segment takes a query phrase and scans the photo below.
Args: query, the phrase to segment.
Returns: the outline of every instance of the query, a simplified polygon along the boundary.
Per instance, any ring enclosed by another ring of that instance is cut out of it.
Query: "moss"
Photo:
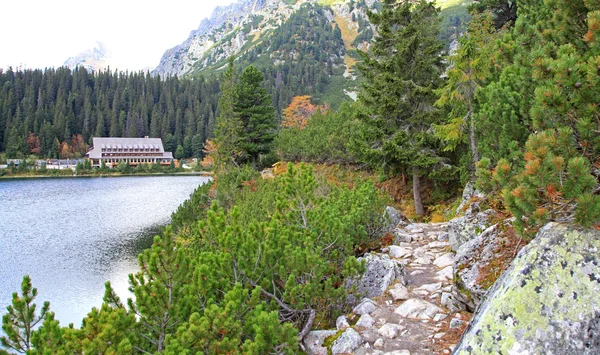
[[[325,347],[327,349],[328,355],[332,355],[332,351],[331,349],[335,341],[343,334],[345,330],[343,328],[341,331],[340,329],[337,333],[326,338],[325,339],[323,343],[323,347]]]

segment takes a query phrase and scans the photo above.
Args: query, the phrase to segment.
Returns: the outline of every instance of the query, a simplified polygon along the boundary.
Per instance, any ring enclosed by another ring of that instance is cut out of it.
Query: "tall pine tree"
[[[415,208],[417,215],[424,215],[424,210],[420,190],[421,177],[441,161],[436,151],[437,140],[431,133],[431,125],[438,122],[440,116],[432,106],[437,99],[435,90],[439,88],[442,82],[440,77],[444,68],[441,54],[443,45],[438,39],[439,28],[438,11],[432,3],[423,0],[409,1],[385,0],[380,13],[369,13],[369,18],[377,28],[378,34],[372,45],[370,53],[362,53],[363,61],[359,68],[365,78],[362,91],[359,97],[361,103],[367,108],[367,113],[361,117],[366,125],[362,149],[365,159],[372,164],[394,169],[412,168]]]

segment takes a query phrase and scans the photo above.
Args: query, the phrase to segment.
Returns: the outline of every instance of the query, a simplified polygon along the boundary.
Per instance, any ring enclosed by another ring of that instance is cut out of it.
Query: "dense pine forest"
[[[325,47],[340,40],[335,28],[316,31],[322,18],[319,8],[305,8],[314,28],[290,21],[289,27],[303,37],[285,33],[272,38],[271,47],[297,46],[306,53],[262,73],[258,49],[248,55],[258,66],[231,58],[219,80],[198,77],[193,80],[161,79],[140,74],[88,73],[84,70],[6,71],[0,77],[1,147],[11,156],[31,153],[31,134],[38,138],[41,155],[59,155],[58,145],[80,135],[84,144],[92,135],[159,136],[171,148],[181,145],[192,155],[205,154],[204,162],[215,170],[215,182],[202,186],[174,213],[172,223],[139,258],[140,271],[128,279],[135,299],[119,300],[108,283],[102,305],[92,310],[79,327],[59,325],[48,305],[32,309],[36,294],[27,276],[3,319],[3,346],[30,354],[156,354],[294,354],[302,350],[307,331],[335,326],[337,316],[349,311],[347,281],[365,271],[358,259],[367,249],[382,247],[387,222],[382,212],[388,203],[400,204],[408,217],[424,222],[448,200],[457,201],[460,188],[470,181],[487,194],[485,203],[513,219],[518,237],[528,241],[549,220],[600,228],[600,2],[596,0],[555,1],[549,0],[483,0],[471,7],[472,18],[456,52],[447,57],[440,37],[439,10],[427,1],[384,0],[379,12],[368,15],[376,30],[369,50],[360,54],[359,70],[363,77],[357,101],[331,107],[307,96],[329,85],[328,78],[342,54],[310,50],[300,38],[320,36]],[[297,163],[275,167],[273,175],[262,178],[257,169],[266,164],[266,155]],[[402,186],[395,202],[382,192],[387,178]],[[313,163],[338,163],[348,169],[326,169]],[[441,207],[454,213],[456,204]]]
[[[138,137],[149,136],[162,138],[166,150],[175,152],[178,146],[185,147],[185,156],[201,156],[204,142],[214,128],[215,116],[218,99],[219,82],[215,79],[180,80],[176,77],[163,79],[142,73],[90,72],[80,67],[72,71],[66,68],[16,71],[10,69],[0,72],[0,151],[5,151],[8,157],[22,157],[31,154],[54,158],[78,157],[84,155],[92,137]]]

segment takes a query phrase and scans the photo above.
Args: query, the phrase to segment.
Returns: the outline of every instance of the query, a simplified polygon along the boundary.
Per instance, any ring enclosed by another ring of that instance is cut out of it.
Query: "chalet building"
[[[109,167],[117,166],[122,160],[132,166],[136,166],[140,164],[153,164],[158,163],[162,165],[169,165],[173,160],[172,152],[165,152],[160,138],[105,138],[93,137],[93,147],[87,154],[93,167],[100,167],[103,161]]]

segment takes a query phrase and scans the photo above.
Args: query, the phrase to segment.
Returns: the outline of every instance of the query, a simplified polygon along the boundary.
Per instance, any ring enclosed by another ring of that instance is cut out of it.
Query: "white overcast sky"
[[[61,66],[67,59],[95,46],[97,41],[103,42],[112,53],[111,69],[126,70],[138,70],[157,67],[164,51],[179,44],[187,39],[191,30],[197,29],[202,19],[209,16],[217,5],[229,5],[234,0],[170,0],[166,1],[118,0],[3,0],[0,4],[0,11],[2,15],[0,22],[0,68],[14,67],[33,68],[56,67]]]

